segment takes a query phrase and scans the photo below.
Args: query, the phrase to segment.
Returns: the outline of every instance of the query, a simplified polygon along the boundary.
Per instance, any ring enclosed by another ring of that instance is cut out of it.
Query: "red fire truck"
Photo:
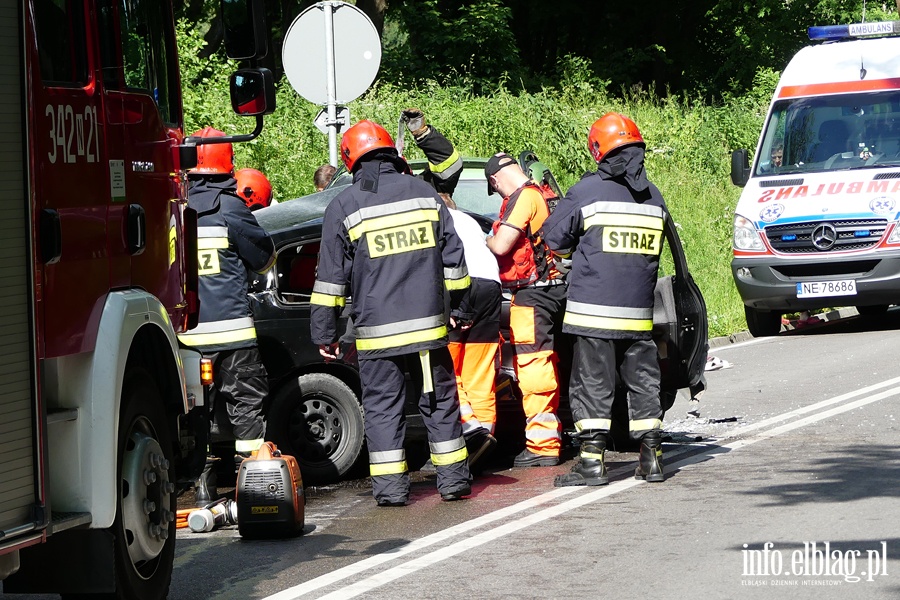
[[[90,597],[158,599],[166,597],[173,569],[176,495],[202,468],[206,451],[205,429],[200,354],[179,345],[176,334],[190,328],[197,315],[196,214],[187,208],[185,169],[196,165],[196,140],[184,138],[176,43],[170,2],[155,0],[0,0],[0,129],[3,141],[0,163],[4,192],[0,198],[0,573],[4,592],[49,592]],[[233,105],[258,118],[255,134],[231,137],[231,142],[252,139],[262,128],[262,114],[273,108],[270,73],[249,68],[232,76]],[[253,16],[249,4],[227,0],[233,5]]]

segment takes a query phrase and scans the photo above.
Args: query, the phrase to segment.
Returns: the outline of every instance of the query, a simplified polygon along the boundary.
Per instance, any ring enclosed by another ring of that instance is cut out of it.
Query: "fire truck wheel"
[[[130,369],[125,375],[120,413],[118,441],[118,487],[116,517],[112,527],[115,540],[117,599],[132,599],[153,600],[166,598],[172,576],[176,530],[175,516],[176,504],[175,486],[171,477],[172,443],[163,408],[161,395],[153,378],[144,369]]]
[[[313,373],[293,378],[279,388],[273,396],[267,420],[267,437],[273,441],[283,453],[294,456],[298,461],[305,484],[320,484],[333,483],[350,470],[359,458],[365,439],[362,407],[354,392],[343,381],[329,374]]]

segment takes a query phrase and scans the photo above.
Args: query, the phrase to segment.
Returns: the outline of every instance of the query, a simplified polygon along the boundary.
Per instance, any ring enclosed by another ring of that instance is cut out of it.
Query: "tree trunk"
[[[383,31],[386,12],[388,8],[388,0],[358,0],[356,6],[366,14],[372,21],[378,33],[380,38]]]

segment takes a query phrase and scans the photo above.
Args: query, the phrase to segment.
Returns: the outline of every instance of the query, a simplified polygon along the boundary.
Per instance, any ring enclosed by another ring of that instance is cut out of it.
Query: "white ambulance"
[[[775,92],[751,167],[746,149],[736,150],[732,156],[732,181],[743,188],[734,219],[732,275],[744,303],[749,332],[757,337],[778,334],[783,313],[838,306],[856,306],[861,314],[877,314],[900,302],[900,78],[900,36],[900,21],[809,28],[810,39],[825,42],[801,49],[785,68]]]

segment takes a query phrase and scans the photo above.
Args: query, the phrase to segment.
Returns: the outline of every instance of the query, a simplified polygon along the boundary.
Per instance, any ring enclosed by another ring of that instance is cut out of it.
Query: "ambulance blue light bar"
[[[896,35],[900,35],[900,21],[886,21],[882,22],[863,23],[844,25],[813,26],[808,28],[808,35],[810,40],[819,41],[830,41],[854,38],[869,37],[882,37]]]

